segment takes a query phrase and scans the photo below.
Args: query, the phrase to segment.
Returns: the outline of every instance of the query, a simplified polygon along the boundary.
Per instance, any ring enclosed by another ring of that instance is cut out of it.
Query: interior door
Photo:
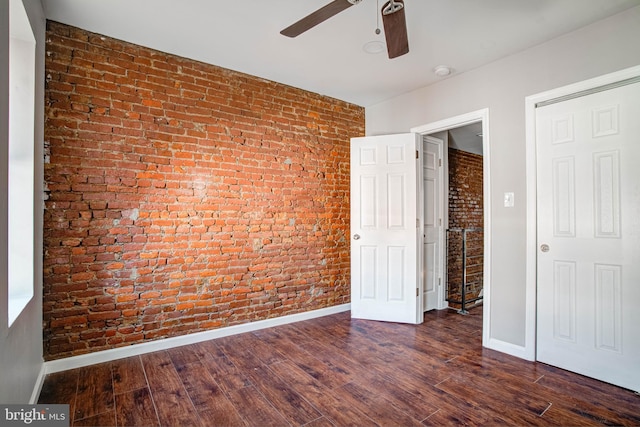
[[[444,141],[427,135],[423,141],[423,154],[422,158],[423,178],[424,239],[423,244],[424,274],[423,281],[424,285],[423,300],[423,305],[425,312],[439,307],[441,297],[440,292],[442,284],[442,256],[441,252],[443,244],[442,179],[442,154]]]
[[[537,108],[536,114],[538,233],[538,268],[537,357],[540,361],[640,392],[640,310],[637,306],[640,302],[640,82]]]
[[[406,134],[356,138],[351,139],[351,314],[353,318],[409,323],[422,323],[423,316],[419,292],[419,264],[421,249],[419,245],[422,229],[417,209],[419,172],[416,155],[420,148],[419,134]]]

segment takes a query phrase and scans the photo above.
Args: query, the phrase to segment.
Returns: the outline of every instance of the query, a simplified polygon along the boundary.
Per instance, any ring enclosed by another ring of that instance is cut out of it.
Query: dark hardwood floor
[[[451,311],[427,312],[424,324],[417,326],[349,319],[349,312],[307,321],[48,375],[38,403],[69,403],[73,426],[335,426],[544,425],[570,426],[593,425],[640,425],[640,396],[636,393],[542,364],[529,362],[481,347],[482,309],[478,306],[465,317]]]

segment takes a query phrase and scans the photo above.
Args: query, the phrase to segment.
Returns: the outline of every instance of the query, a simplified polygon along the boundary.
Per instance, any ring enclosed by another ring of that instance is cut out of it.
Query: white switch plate
[[[514,207],[514,193],[512,192],[505,192],[504,195],[504,207]]]

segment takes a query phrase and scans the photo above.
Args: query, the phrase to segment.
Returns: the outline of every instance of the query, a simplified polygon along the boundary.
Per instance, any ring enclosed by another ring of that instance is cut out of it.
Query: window
[[[8,325],[12,324],[34,295],[34,134],[35,90],[35,38],[23,5],[22,0],[10,0],[9,8],[10,12],[9,81],[8,208]]]

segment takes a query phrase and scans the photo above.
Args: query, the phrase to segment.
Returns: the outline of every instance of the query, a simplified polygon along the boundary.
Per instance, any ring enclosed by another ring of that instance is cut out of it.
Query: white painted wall
[[[490,109],[490,150],[492,247],[490,323],[491,339],[516,347],[525,347],[527,329],[525,324],[526,238],[525,111],[525,97],[534,94],[640,64],[640,5],[627,11],[475,70],[451,77],[443,81],[366,108],[366,135],[375,135],[406,132],[415,127],[485,108]],[[505,192],[515,192],[515,208],[504,208],[502,198]]]
[[[42,222],[43,202],[42,198],[43,168],[44,109],[44,49],[46,22],[40,0],[23,0],[36,40],[35,133],[35,192],[34,196],[35,216],[34,232],[35,258],[34,267],[35,296],[9,329],[7,325],[7,221],[8,211],[7,202],[8,140],[9,88],[9,1],[0,1],[0,196],[0,242],[5,243],[0,246],[0,403],[29,403],[43,367],[42,333]]]

